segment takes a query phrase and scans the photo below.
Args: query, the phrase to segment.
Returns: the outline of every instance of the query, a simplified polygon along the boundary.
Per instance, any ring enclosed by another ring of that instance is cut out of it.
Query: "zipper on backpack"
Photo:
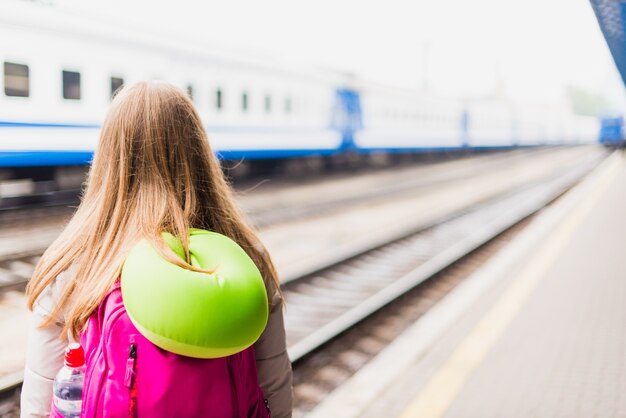
[[[133,377],[134,373],[134,367],[136,359],[136,346],[135,342],[130,344],[129,356],[127,360],[125,374],[124,385],[129,388],[131,387]]]

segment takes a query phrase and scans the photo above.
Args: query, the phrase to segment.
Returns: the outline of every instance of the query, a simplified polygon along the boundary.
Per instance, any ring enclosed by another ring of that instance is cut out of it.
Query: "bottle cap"
[[[68,346],[65,352],[65,365],[69,367],[78,367],[83,366],[85,362],[83,349],[79,343],[72,343],[68,345]]]

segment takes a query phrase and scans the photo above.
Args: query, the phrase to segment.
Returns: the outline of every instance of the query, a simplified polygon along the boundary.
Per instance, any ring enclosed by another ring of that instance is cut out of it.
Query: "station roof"
[[[626,84],[626,0],[590,0],[592,6],[600,25],[601,29],[609,47],[611,54],[612,54],[623,81]]]

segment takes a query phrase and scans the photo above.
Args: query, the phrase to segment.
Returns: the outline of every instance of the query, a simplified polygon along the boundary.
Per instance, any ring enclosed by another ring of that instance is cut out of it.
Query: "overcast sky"
[[[251,51],[263,51],[344,71],[353,72],[369,80],[402,86],[419,87],[426,85],[434,92],[459,97],[472,97],[492,94],[498,90],[517,101],[557,101],[562,99],[566,85],[575,85],[606,96],[619,107],[626,109],[625,90],[607,48],[588,0],[429,0],[322,0],[310,1],[286,0],[175,0],[55,0],[57,4],[107,16],[140,26],[199,38],[214,45]]]

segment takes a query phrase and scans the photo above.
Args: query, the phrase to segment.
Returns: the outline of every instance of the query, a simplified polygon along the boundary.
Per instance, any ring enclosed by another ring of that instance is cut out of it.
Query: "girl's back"
[[[184,269],[202,271],[192,266],[189,251],[188,232],[191,227],[220,232],[240,245],[258,267],[264,279],[271,304],[268,326],[255,346],[259,379],[255,377],[253,349],[246,350],[233,359],[204,363],[201,367],[214,368],[214,373],[229,373],[236,389],[211,384],[221,379],[209,379],[188,387],[189,382],[179,382],[185,389],[202,393],[202,399],[214,397],[218,404],[230,398],[239,416],[256,416],[248,413],[258,407],[242,403],[240,391],[247,393],[243,398],[263,402],[263,389],[275,416],[291,416],[291,371],[286,352],[281,298],[276,273],[270,258],[255,234],[246,224],[234,204],[229,187],[211,150],[201,121],[192,103],[181,90],[162,82],[144,82],[123,88],[114,100],[101,131],[100,140],[89,175],[81,204],[63,232],[44,254],[27,289],[29,305],[41,319],[42,328],[33,328],[31,341],[50,340],[54,334],[79,336],[89,322],[83,341],[103,339],[95,330],[93,323],[103,318],[97,314],[116,298],[114,289],[124,260],[130,249],[142,238],[147,239],[166,260]],[[29,348],[23,395],[22,416],[29,416],[29,406],[49,402],[50,396],[41,390],[50,379],[51,361],[59,362],[58,343]],[[185,256],[182,260],[162,241],[161,232],[169,232],[182,242]],[[155,379],[169,372],[146,364],[146,376]],[[203,410],[206,406],[199,400],[195,405],[180,404],[174,408],[186,408],[190,411]],[[63,286],[57,286],[52,303],[49,292],[62,272],[65,277]],[[232,416],[215,411],[201,415],[174,415],[179,416]],[[169,380],[161,392],[166,400],[168,390],[176,391]],[[138,391],[136,407],[141,414],[142,392]],[[145,412],[142,416],[172,416],[162,408],[163,415]],[[42,298],[47,300],[47,309],[38,309]],[[260,396],[251,394],[255,386]],[[141,374],[137,379],[141,390]],[[46,356],[45,350],[55,351]],[[128,326],[121,320],[120,327]]]

